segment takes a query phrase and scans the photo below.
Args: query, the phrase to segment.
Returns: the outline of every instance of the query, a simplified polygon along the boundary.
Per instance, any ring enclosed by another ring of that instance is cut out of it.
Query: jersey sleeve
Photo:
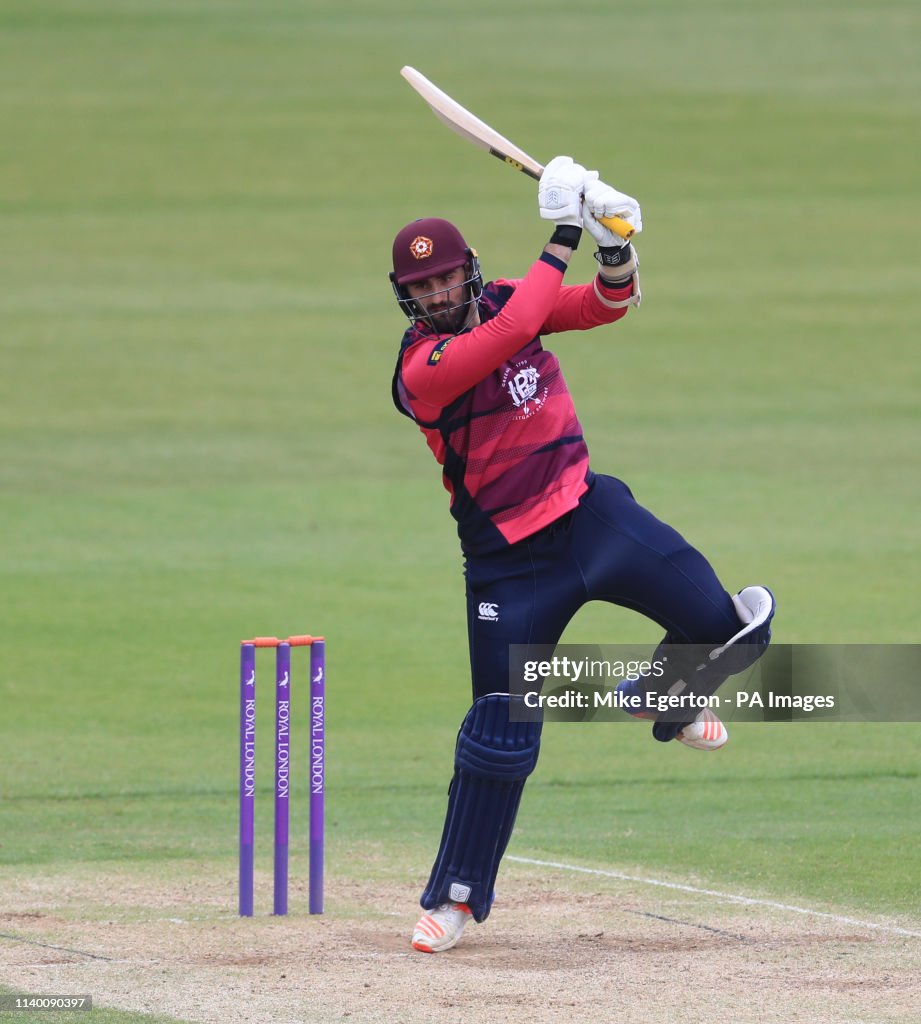
[[[615,322],[623,317],[632,303],[635,278],[622,288],[610,288],[602,280],[599,274],[593,281],[584,285],[563,287],[559,290],[555,304],[542,328],[541,333],[557,333],[576,330],[584,330]]]
[[[531,267],[526,276],[519,281],[503,283],[514,287],[513,293],[495,317],[458,336],[431,335],[421,338],[409,347],[403,356],[402,379],[405,389],[412,398],[434,408],[442,408],[485,378],[536,336],[554,311],[560,291],[566,263],[545,252]]]

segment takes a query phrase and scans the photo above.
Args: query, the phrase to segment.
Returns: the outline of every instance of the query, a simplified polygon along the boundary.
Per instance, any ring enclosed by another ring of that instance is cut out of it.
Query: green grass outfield
[[[390,374],[403,324],[386,281],[392,233],[413,215],[451,216],[480,251],[486,276],[521,276],[546,239],[531,183],[448,133],[397,75],[410,62],[539,158],[567,151],[643,201],[643,308],[615,330],[555,339],[598,469],[626,478],[636,495],[708,553],[728,587],[764,581],[778,594],[778,641],[919,643],[919,393],[917,256],[920,72],[914,49],[920,14],[910,2],[556,4],[538,0],[453,5],[226,0],[6,0],[0,8],[0,509],[3,630],[0,881],[121,861],[177,878],[188,858],[227,875],[227,908],[234,907],[237,640],[249,633],[325,632],[329,638],[329,870],[334,877],[424,878],[438,837],[455,731],[469,701],[460,558],[437,469],[420,436],[390,405]],[[654,744],[641,726],[552,726],[526,796],[512,853],[681,879],[788,901],[919,920],[917,880],[903,854],[919,839],[919,725],[742,726],[718,758]],[[595,605],[567,631],[570,642],[656,641],[658,631],[633,615]],[[269,704],[260,731],[260,828],[269,836]],[[587,280],[594,262],[580,249],[569,279]]]

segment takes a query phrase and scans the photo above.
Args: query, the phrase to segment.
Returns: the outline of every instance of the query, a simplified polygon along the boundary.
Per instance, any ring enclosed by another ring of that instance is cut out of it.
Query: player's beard
[[[467,309],[465,305],[459,308],[453,308],[437,312],[431,314],[431,320],[437,332],[443,334],[447,333],[452,334],[456,333],[462,328],[467,316]]]
[[[428,311],[428,319],[436,331],[441,334],[457,334],[466,326],[470,313],[470,305],[469,296],[465,287],[465,298],[457,305],[449,305],[443,308]]]

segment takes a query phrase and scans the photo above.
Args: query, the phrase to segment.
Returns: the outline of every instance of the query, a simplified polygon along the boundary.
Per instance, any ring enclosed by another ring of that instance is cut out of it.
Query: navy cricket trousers
[[[741,628],[731,600],[708,561],[676,531],[638,504],[626,484],[613,477],[595,474],[578,506],[545,529],[495,554],[467,557],[465,565],[469,641],[474,700],[488,693],[509,692],[509,644],[556,645],[575,612],[589,601],[601,600],[634,610],[662,625],[670,642],[720,645]]]

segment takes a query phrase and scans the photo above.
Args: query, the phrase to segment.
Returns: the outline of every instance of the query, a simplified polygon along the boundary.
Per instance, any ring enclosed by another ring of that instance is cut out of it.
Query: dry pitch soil
[[[86,872],[0,879],[0,982],[28,992],[92,994],[96,1005],[162,1014],[198,1022],[466,1024],[626,1021],[642,1024],[710,1024],[714,1021],[768,1024],[917,1024],[921,1019],[921,939],[831,920],[618,881],[508,864],[503,868],[501,897],[486,924],[469,927],[459,947],[440,955],[417,954],[408,944],[418,896],[416,886],[375,887],[330,881],[325,916],[306,915],[303,894],[294,894],[289,917],[240,920],[233,913],[234,879],[209,879],[201,866],[191,865],[172,879],[154,881],[124,867],[103,875]],[[268,899],[270,878],[259,878],[260,900]]]

